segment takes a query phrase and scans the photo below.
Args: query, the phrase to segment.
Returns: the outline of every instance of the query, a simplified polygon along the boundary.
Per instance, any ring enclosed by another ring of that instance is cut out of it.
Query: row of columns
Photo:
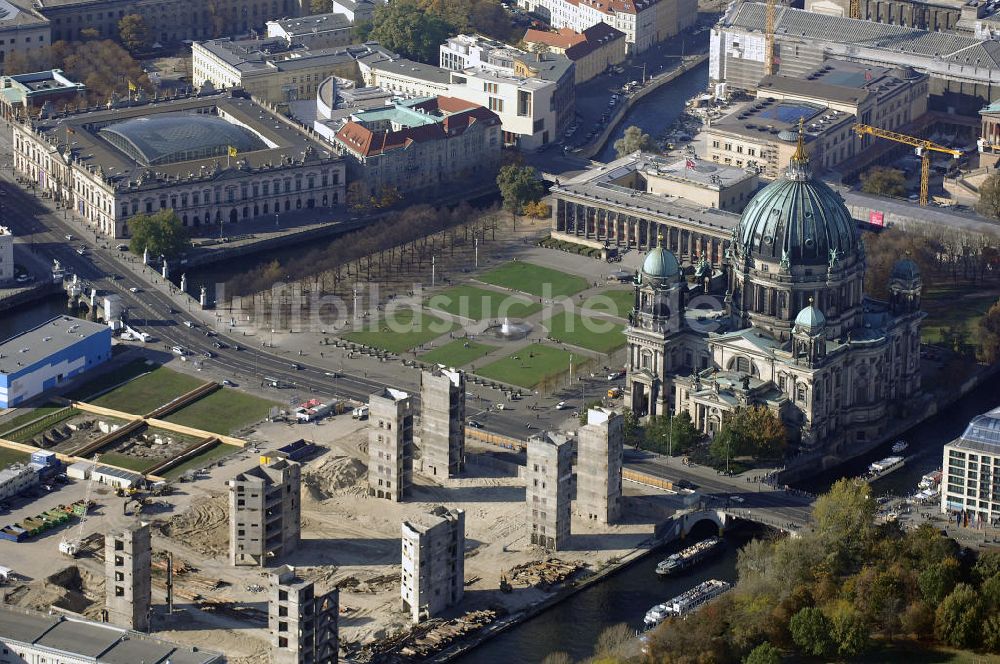
[[[677,227],[607,209],[559,199],[556,206],[554,225],[556,231],[592,240],[604,241],[611,245],[642,250],[656,246],[658,233],[663,233],[665,246],[669,249],[683,262],[692,263],[704,256],[713,266],[722,266],[727,241],[722,238]]]

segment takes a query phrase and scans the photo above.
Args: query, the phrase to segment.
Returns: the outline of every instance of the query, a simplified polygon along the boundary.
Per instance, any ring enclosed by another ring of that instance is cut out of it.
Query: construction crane
[[[766,0],[766,7],[765,42],[765,53],[764,76],[775,74],[775,66],[776,62],[774,57],[775,43],[774,37],[775,31],[776,0]]]
[[[930,152],[937,152],[949,154],[956,159],[962,156],[962,151],[946,147],[935,143],[929,140],[910,136],[864,124],[855,124],[852,129],[860,136],[869,135],[879,138],[883,138],[900,143],[913,146],[917,155],[921,158],[921,174],[919,204],[924,207],[929,203]]]
[[[84,508],[84,512],[81,516],[73,538],[65,537],[60,543],[58,548],[60,552],[75,558],[79,554],[82,543],[83,535],[83,529],[86,522],[89,511],[89,502],[94,482],[94,470],[92,469],[90,478],[87,485],[83,502]],[[93,459],[94,465],[94,469],[96,469],[96,464],[99,459],[100,455],[96,455]]]
[[[855,19],[861,19],[861,4],[860,0],[850,0],[849,17]]]

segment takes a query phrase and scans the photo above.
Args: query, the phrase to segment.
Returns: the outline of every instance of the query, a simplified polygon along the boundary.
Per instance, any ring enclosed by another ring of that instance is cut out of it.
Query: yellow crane
[[[766,0],[766,7],[765,44],[765,56],[764,75],[767,76],[775,73],[774,45],[776,0]]]
[[[928,205],[929,193],[930,157],[931,151],[949,154],[956,159],[962,156],[962,151],[946,147],[935,143],[929,140],[910,136],[864,124],[855,124],[852,129],[860,136],[869,135],[879,138],[883,138],[900,143],[913,146],[917,155],[921,158],[921,173],[919,205],[924,206]]]

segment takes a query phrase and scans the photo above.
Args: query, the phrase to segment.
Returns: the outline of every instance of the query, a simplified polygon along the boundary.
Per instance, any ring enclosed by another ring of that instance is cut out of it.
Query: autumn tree
[[[737,409],[723,424],[710,446],[710,453],[717,461],[742,456],[752,456],[758,458],[775,458],[783,454],[787,444],[787,432],[780,418],[765,406],[756,405]]]
[[[985,178],[983,182],[979,187],[979,199],[975,207],[976,211],[982,215],[994,219],[1000,219],[1000,173],[993,173]]]
[[[900,170],[881,166],[874,166],[861,176],[861,188],[863,192],[881,196],[900,197],[906,193],[906,181],[904,173]]]
[[[310,9],[312,14],[320,14],[329,13],[332,9],[332,3],[328,0],[310,0]]]
[[[501,167],[496,179],[503,201],[503,207],[512,214],[515,227],[517,218],[526,203],[538,201],[543,193],[542,184],[535,169],[529,166],[518,166],[511,164]]]
[[[979,321],[979,342],[981,350],[981,359],[988,364],[993,364],[1000,361],[1000,300],[997,300]]]
[[[818,607],[807,607],[802,609],[791,618],[789,626],[793,640],[802,652],[810,656],[821,657],[831,652],[834,646],[831,636],[832,626],[829,620]]]
[[[103,40],[94,42],[73,42],[59,41],[54,43],[51,48],[53,66],[62,69],[69,78],[82,82],[86,85],[88,101],[92,104],[104,104],[116,93],[124,97],[127,92],[127,81],[131,81],[141,88],[149,87],[149,80],[139,63],[119,44],[111,40]]]
[[[129,50],[133,52],[140,51],[150,46],[150,30],[143,16],[135,13],[125,15],[118,23],[119,34],[122,42]]]
[[[377,41],[386,48],[399,53],[405,57],[425,63],[437,63],[440,45],[456,32],[454,27],[434,13],[423,10],[417,0],[395,0],[390,3],[379,5],[375,10],[369,38]]]
[[[981,602],[974,588],[964,583],[959,583],[938,607],[935,616],[935,633],[938,639],[954,647],[962,648],[974,646],[978,642],[981,616]]]
[[[132,253],[141,256],[147,249],[151,257],[163,256],[168,259],[173,259],[190,247],[190,240],[180,220],[172,209],[165,209],[149,215],[137,215],[131,218],[128,223],[132,235],[129,247]]]
[[[933,276],[942,247],[938,241],[920,233],[894,228],[887,228],[876,234],[866,234],[864,241],[866,263],[865,290],[872,297],[884,300],[888,298],[888,284],[891,271],[896,262],[905,257],[913,261],[920,269],[924,292],[935,283]]]
[[[742,664],[781,664],[782,658],[779,650],[769,642],[765,642],[755,647],[744,660]]]
[[[614,143],[614,148],[616,151],[618,158],[622,158],[637,151],[647,152],[652,150],[654,146],[652,139],[648,133],[644,133],[638,126],[630,126],[625,129],[623,136]]]

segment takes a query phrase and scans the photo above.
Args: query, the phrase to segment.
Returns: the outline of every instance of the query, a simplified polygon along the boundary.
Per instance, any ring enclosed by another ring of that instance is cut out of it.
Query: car
[[[734,496],[729,496],[729,500],[730,500],[739,504],[743,504],[745,501],[745,499],[739,496],[733,495]]]
[[[118,244],[115,248],[119,251],[128,251],[129,249],[129,245],[125,244]]]
[[[333,371],[327,371],[329,372],[324,372],[324,375],[329,377],[336,378],[340,377],[340,373]]]
[[[558,410],[562,410],[568,408],[569,408],[569,403],[568,405],[565,401],[561,401],[557,403],[556,408]]]
[[[80,247],[76,249],[76,253],[77,253],[82,256],[86,254],[86,250],[84,247]]]
[[[625,376],[625,371],[616,371],[608,374],[607,379],[608,381],[612,381],[620,379]]]
[[[186,327],[194,329],[196,326],[193,322],[189,321],[184,321],[183,323]]]
[[[209,359],[214,358],[215,354],[211,351],[207,351],[207,350],[203,352],[203,356]]]
[[[217,335],[216,331],[210,330],[206,330],[205,332],[205,336],[208,337],[216,337]]]
[[[73,241],[74,237],[72,234],[67,234],[64,236],[66,241]]]
[[[699,487],[697,485],[689,480],[685,479],[682,479],[678,481],[673,483],[673,486],[679,489],[690,490],[695,490]]]
[[[141,289],[137,287],[130,287],[129,290],[133,294],[142,292],[141,291]]]
[[[214,347],[218,349],[224,349],[228,347],[225,343],[218,341],[217,341],[213,343]]]
[[[481,429],[483,428],[483,424],[476,420],[470,419],[467,423],[468,427],[477,429]]]
[[[171,348],[171,349],[174,354],[178,355],[183,357],[183,356],[187,355],[187,351],[180,346],[176,345]]]
[[[233,382],[227,379],[223,379],[222,384],[224,386],[231,387],[235,386]]]
[[[234,344],[234,345],[233,349],[236,351],[241,351],[242,349],[242,347],[238,344]]]
[[[297,363],[291,363],[290,365],[291,369],[296,370],[301,370],[302,366]]]

